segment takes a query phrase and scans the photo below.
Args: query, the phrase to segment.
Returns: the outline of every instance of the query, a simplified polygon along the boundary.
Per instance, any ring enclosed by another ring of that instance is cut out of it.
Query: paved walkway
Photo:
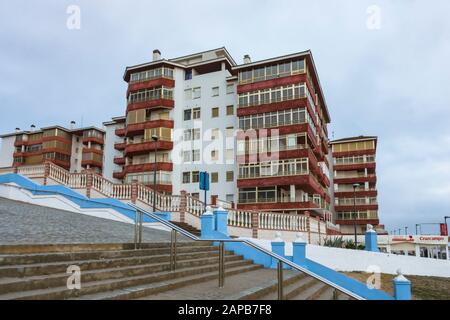
[[[31,244],[66,243],[125,243],[134,241],[134,225],[61,210],[43,207],[15,201],[3,198],[0,198],[0,244]],[[143,233],[143,242],[162,241],[170,241],[170,233],[165,231],[148,228],[144,228]]]

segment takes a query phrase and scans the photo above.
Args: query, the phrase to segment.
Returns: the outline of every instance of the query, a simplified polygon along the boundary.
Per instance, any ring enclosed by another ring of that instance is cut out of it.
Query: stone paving
[[[0,244],[32,244],[65,243],[125,243],[134,241],[134,225],[90,216],[72,212],[38,206],[10,200],[4,198],[0,198]],[[144,228],[143,233],[143,242],[164,241],[170,241],[170,233],[166,231],[148,228]],[[183,240],[180,235],[179,240]]]

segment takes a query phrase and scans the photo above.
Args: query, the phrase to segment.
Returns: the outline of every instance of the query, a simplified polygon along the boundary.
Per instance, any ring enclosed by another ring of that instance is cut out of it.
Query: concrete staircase
[[[0,299],[163,299],[208,299],[277,299],[276,270],[266,269],[226,250],[225,265],[226,279],[224,288],[217,288],[218,270],[218,248],[209,242],[181,242],[177,244],[177,267],[175,271],[170,271],[169,243],[165,242],[143,244],[143,249],[135,250],[133,244],[20,245],[14,246],[0,246]],[[284,275],[285,299],[329,299],[333,297],[333,291],[315,280],[300,273],[287,270]],[[67,280],[71,274],[65,273],[70,265],[80,266],[81,272],[81,289],[67,289]]]
[[[200,237],[201,233],[201,231],[200,230],[185,222],[181,222],[172,221],[170,222],[178,226],[192,234],[197,236]]]

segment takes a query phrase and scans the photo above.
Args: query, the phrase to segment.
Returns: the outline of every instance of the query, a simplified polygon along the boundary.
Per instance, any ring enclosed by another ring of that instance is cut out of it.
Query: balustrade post
[[[44,176],[43,185],[47,185],[48,181],[47,180],[50,174],[50,162],[46,161],[44,163]]]
[[[18,168],[19,167],[15,166],[13,168],[13,173],[18,174]]]
[[[305,211],[306,221],[306,227],[308,235],[308,244],[312,243],[311,242],[311,236],[310,219],[310,213],[309,211]]]
[[[254,238],[258,238],[259,220],[259,213],[257,212],[252,212],[251,215],[252,234],[253,239]]]
[[[138,181],[137,179],[133,179],[131,183],[131,201],[134,205],[135,204],[138,197]]]
[[[180,222],[184,223],[185,221],[185,216],[187,201],[186,196],[186,192],[185,190],[181,190],[180,193],[180,199],[179,210],[179,214]]]
[[[318,227],[318,244],[321,245],[321,232],[320,227],[321,229],[320,223],[321,219],[320,221],[320,216],[316,216]]]
[[[93,174],[90,170],[86,170],[86,195],[89,199],[91,196],[91,191],[93,183]]]

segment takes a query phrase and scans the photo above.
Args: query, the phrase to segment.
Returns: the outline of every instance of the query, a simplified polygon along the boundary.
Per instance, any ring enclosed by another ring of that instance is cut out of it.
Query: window
[[[186,129],[185,128],[183,137],[184,141],[188,141],[192,140],[192,130],[190,129]]]
[[[191,160],[191,152],[190,150],[188,151],[183,151],[183,162],[190,162]]]
[[[193,88],[193,99],[196,99],[201,97],[201,87],[196,87],[198,88]]]
[[[226,174],[226,181],[228,182],[232,182],[234,179],[234,171],[227,171]]]
[[[194,128],[193,131],[193,140],[200,140],[200,128]]]
[[[188,70],[186,70],[185,73],[185,80],[189,80],[192,79],[192,69]]]
[[[233,160],[234,156],[234,152],[233,154],[234,149],[226,149],[226,160]]]
[[[226,88],[226,93],[229,94],[233,94],[234,92],[234,85],[232,84],[228,84]]]
[[[200,161],[200,149],[195,149],[197,150],[192,150],[192,160],[193,162],[197,162]]]
[[[234,127],[227,127],[226,130],[226,137],[233,137],[234,133]]]
[[[200,108],[194,108],[192,111],[192,118],[195,119],[199,119],[201,115],[201,111]]]
[[[220,117],[219,116],[219,107],[216,107],[212,108],[212,118]]]
[[[191,176],[190,172],[183,172],[182,177],[183,184],[184,183],[190,183],[190,180]]]
[[[234,202],[234,194],[227,194],[226,197],[226,201],[230,203]]]
[[[218,160],[218,151],[216,150],[212,150],[211,153],[211,159],[214,160]]]
[[[212,172],[211,175],[211,183],[217,183],[218,181],[218,172]]]
[[[213,98],[215,96],[219,96],[219,87],[213,87],[212,90],[212,94]]]
[[[192,98],[192,89],[187,89],[183,92],[185,92],[185,99],[187,100],[191,100]]]
[[[185,121],[190,120],[191,120],[191,109],[186,109],[188,110],[184,110],[184,119]]]
[[[234,113],[234,106],[232,105],[228,105],[226,108],[226,113],[227,117],[229,115],[233,115]]]
[[[193,171],[192,174],[192,183],[198,183],[199,181],[199,171]]]
[[[211,132],[211,140],[214,140],[219,138],[219,129],[215,128],[216,129],[212,129]]]

